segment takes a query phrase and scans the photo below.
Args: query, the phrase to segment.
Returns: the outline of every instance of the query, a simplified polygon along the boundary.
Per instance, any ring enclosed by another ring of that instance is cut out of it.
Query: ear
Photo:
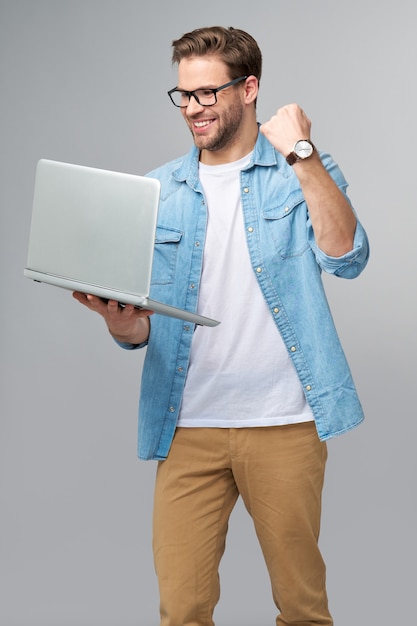
[[[246,80],[244,85],[245,93],[245,103],[249,104],[255,101],[258,95],[259,87],[258,79],[254,75],[250,75]]]

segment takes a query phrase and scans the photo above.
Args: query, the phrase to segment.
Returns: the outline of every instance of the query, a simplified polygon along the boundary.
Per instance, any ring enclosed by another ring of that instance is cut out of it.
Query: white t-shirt
[[[215,328],[197,326],[192,343],[189,367],[178,425],[182,427],[225,427],[232,428],[282,425],[313,420],[311,409],[305,399],[300,381],[265,301],[251,266],[246,240],[240,197],[240,171],[249,163],[250,155],[238,161],[217,166],[200,165],[200,177],[206,198],[208,213],[208,223],[203,262],[203,271],[197,313],[218,319],[222,322]]]

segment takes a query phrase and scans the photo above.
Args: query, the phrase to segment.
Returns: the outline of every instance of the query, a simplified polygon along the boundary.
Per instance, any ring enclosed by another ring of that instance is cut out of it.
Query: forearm
[[[315,153],[311,158],[293,164],[294,172],[299,180],[308,209],[317,245],[325,254],[335,257],[339,257],[352,250],[356,224],[356,217],[346,197],[334,181],[321,162],[319,155]]]

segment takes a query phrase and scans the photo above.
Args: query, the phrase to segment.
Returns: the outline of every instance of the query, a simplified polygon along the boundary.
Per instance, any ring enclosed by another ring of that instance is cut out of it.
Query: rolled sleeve
[[[148,342],[144,342],[139,344],[133,344],[125,342],[120,342],[113,338],[113,339],[118,346],[126,350],[134,350],[143,348],[143,347],[147,346]]]
[[[316,245],[313,234],[313,241],[310,241],[319,265],[325,272],[342,278],[351,279],[356,278],[363,271],[367,264],[369,257],[369,242],[365,230],[358,220],[356,227],[353,246],[352,250],[340,257],[333,257],[326,254]]]

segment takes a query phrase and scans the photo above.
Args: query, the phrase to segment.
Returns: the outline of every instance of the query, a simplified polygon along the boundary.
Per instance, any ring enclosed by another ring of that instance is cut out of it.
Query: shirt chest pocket
[[[309,247],[307,236],[307,224],[308,218],[306,206],[303,195],[299,193],[290,196],[285,203],[268,207],[263,209],[262,213],[268,233],[275,245],[276,249],[283,258],[302,255]]]
[[[183,235],[182,231],[162,226],[157,226],[155,239],[154,254],[152,270],[152,276],[151,283],[155,285],[171,284],[173,282],[176,268],[179,244]]]

